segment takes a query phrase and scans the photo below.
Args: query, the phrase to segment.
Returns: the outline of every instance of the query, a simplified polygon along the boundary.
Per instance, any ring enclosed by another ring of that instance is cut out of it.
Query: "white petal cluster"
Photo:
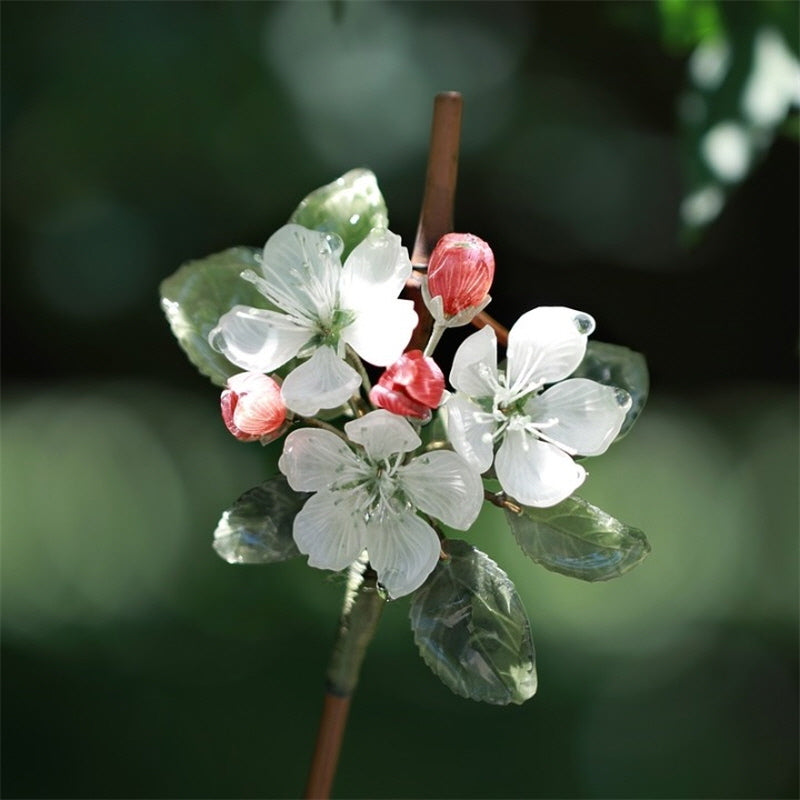
[[[274,309],[235,306],[221,318],[209,336],[210,343],[229,360],[247,371],[270,373],[295,358],[303,361],[285,377],[282,387],[283,400],[290,409],[303,416],[312,416],[322,409],[336,408],[346,402],[362,382],[358,372],[345,361],[347,345],[370,364],[386,367],[400,356],[418,320],[411,301],[397,298],[412,270],[406,249],[400,245],[400,237],[384,229],[376,229],[354,249],[342,266],[340,257],[344,245],[338,236],[314,231],[292,224],[280,228],[267,242],[262,254],[260,274],[248,269],[241,276],[255,285]]]
[[[618,434],[632,400],[626,391],[581,378],[566,379],[584,358],[587,337],[595,328],[593,317],[565,307],[541,307],[525,313],[509,331],[506,370],[498,370],[496,336],[488,326],[464,340],[455,356],[449,380],[458,391],[446,403],[449,436],[454,449],[483,474],[493,465],[503,490],[525,506],[551,507],[569,496],[585,479],[586,471],[572,459],[577,455],[597,455],[604,452]]]
[[[406,455],[421,445],[420,439],[408,421],[385,410],[377,410],[344,425],[349,442],[327,429],[303,428],[289,433],[278,465],[294,491],[314,492],[294,519],[293,535],[298,547],[307,556],[310,566],[339,571],[352,564],[365,548],[379,581],[392,598],[408,594],[420,586],[434,568],[440,555],[440,540],[430,524],[417,514],[418,510],[456,529],[467,530],[476,519],[484,498],[481,477],[456,453],[444,450],[425,453],[409,459]]]

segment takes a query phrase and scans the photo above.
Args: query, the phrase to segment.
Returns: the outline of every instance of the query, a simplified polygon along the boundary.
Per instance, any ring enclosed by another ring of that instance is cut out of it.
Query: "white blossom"
[[[440,541],[435,531],[418,511],[460,530],[467,530],[476,519],[484,498],[481,477],[455,452],[442,450],[425,453],[409,459],[406,455],[420,446],[421,440],[408,421],[381,408],[343,426],[350,442],[330,431],[313,428],[297,429],[288,435],[278,466],[294,490],[314,492],[294,519],[294,541],[311,566],[338,571],[348,566],[366,549],[379,581],[392,598],[402,596],[416,590],[433,570],[440,556]]]
[[[458,347],[449,379],[457,391],[446,403],[449,436],[454,449],[483,474],[493,465],[503,490],[524,505],[543,507],[554,505],[569,496],[586,478],[584,467],[572,460],[575,455],[595,456],[605,451],[618,434],[632,401],[628,392],[583,378],[565,379],[578,367],[585,353],[587,336],[595,329],[592,316],[565,307],[541,307],[525,313],[509,331],[506,370],[498,370],[496,336],[489,326],[470,336]]]
[[[386,367],[400,356],[418,320],[411,301],[397,298],[411,272],[411,264],[398,236],[385,229],[375,229],[354,249],[342,266],[340,256],[344,245],[338,236],[314,231],[292,224],[280,228],[267,242],[262,253],[260,274],[248,269],[241,276],[255,285],[273,307],[269,309],[237,305],[222,316],[208,337],[212,345],[235,364],[248,371],[270,373],[296,357],[302,362],[287,375],[282,385],[282,396],[288,408],[306,417],[344,404],[362,382],[358,372],[345,360],[348,345],[368,363]]]

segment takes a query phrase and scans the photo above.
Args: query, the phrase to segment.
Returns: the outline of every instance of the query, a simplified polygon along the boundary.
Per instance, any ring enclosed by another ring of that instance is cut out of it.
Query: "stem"
[[[363,558],[351,565],[339,628],[328,668],[326,693],[314,752],[304,798],[325,800],[329,797],[338,762],[351,699],[357,684],[361,665],[368,645],[373,637],[386,600],[377,587],[377,575]]]
[[[433,320],[422,298],[420,289],[431,252],[441,236],[453,230],[453,219],[463,101],[459,92],[442,92],[435,96],[424,193],[416,237],[411,259],[414,270],[406,285],[406,296],[413,300],[419,321],[407,348],[422,350],[429,338]]]
[[[425,356],[432,356],[433,353],[441,338],[447,326],[434,323],[431,334],[423,354]]]

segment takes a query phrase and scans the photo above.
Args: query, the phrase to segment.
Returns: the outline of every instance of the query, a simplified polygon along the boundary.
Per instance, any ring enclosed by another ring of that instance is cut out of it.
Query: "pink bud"
[[[231,433],[239,440],[248,442],[257,440],[270,441],[278,435],[286,419],[286,408],[282,399],[279,385],[270,377],[261,373],[251,372],[243,372],[230,377],[227,382],[228,388],[222,391],[220,401],[223,420]]]
[[[486,297],[492,282],[495,268],[493,253],[488,244],[478,237],[471,234],[451,233],[445,235],[439,240],[430,256],[427,273],[428,291],[431,297],[442,296],[443,310],[447,316],[454,316],[463,310],[472,307],[480,306]]]
[[[426,419],[430,416],[430,410],[438,406],[444,391],[445,382],[443,373],[432,357],[425,357],[420,350],[413,350],[405,353],[385,371],[371,391],[369,396],[372,403],[395,414]]]

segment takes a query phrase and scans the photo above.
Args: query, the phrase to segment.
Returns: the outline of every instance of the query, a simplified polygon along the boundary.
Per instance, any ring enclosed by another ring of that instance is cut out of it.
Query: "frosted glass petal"
[[[341,338],[348,344],[368,363],[378,366],[388,366],[398,359],[409,341],[418,319],[412,301],[399,299],[387,300],[381,297],[375,303],[355,311],[356,316],[354,322],[341,331]]]
[[[398,470],[400,484],[413,504],[422,511],[450,526],[462,530],[468,529],[476,519],[484,501],[483,485],[478,473],[460,456],[450,451],[436,451],[421,455]]]
[[[580,486],[585,478],[585,470],[564,452],[554,445],[538,440],[523,430],[508,430],[495,458],[495,466],[497,477],[505,492],[524,505],[543,507],[554,505],[567,497]]]
[[[340,256],[343,242],[336,235],[309,230],[298,225],[289,224],[282,227],[272,235],[265,245],[262,257],[261,271],[265,280],[258,283],[259,288],[272,302],[291,315],[302,319],[330,321],[335,305],[341,270]]]
[[[359,374],[343,360],[338,357],[332,348],[325,346],[317,348],[312,357],[290,372],[284,381],[282,391],[284,401],[290,409],[303,416],[313,416],[323,409],[333,409],[343,404],[354,394],[361,382]]]
[[[448,436],[456,452],[468,461],[478,472],[483,473],[491,466],[493,458],[493,441],[492,437],[496,427],[496,422],[464,395],[459,393],[450,397],[445,406]]]
[[[631,398],[627,392],[586,379],[576,378],[557,383],[542,394],[534,398],[527,404],[526,411],[535,421],[552,419],[558,421],[542,431],[545,435],[573,454],[596,455],[603,453],[617,436],[631,403]]]
[[[394,454],[410,452],[420,446],[421,440],[408,421],[404,418],[382,409],[371,412],[362,417],[345,424],[344,428],[347,435],[352,441],[362,445],[373,460],[381,460]]]
[[[293,532],[294,540],[301,553],[308,555],[308,564],[313,567],[337,571],[345,569],[360,555],[366,544],[366,526],[346,501],[345,493],[321,491],[309,498],[294,520]]]
[[[495,332],[487,326],[467,337],[460,345],[455,355],[450,374],[450,382],[457,389],[472,397],[494,397],[497,384],[497,349]]]
[[[312,336],[313,332],[286,316],[272,311],[244,306],[236,306],[221,317],[217,325],[209,334],[209,342],[214,349],[224,354],[229,361],[248,371],[267,373],[273,371],[295,356]]]
[[[594,328],[594,321],[588,314],[564,307],[538,307],[524,314],[512,327],[509,333],[507,353],[508,365],[508,384],[514,394],[521,394],[567,377],[577,368],[583,358],[586,348],[586,338]]]
[[[422,585],[437,564],[440,553],[440,542],[434,530],[414,513],[400,514],[388,513],[368,525],[367,547],[371,565],[376,571],[380,582],[393,599],[410,593]]]
[[[406,248],[402,246],[400,237],[385,229],[373,229],[370,233],[352,252],[344,264],[339,288],[342,307],[354,310],[368,309],[374,302],[397,298],[411,273],[412,269]]]
[[[361,462],[350,447],[337,435],[326,430],[302,428],[291,432],[285,440],[283,451],[278,463],[279,470],[286,476],[290,486],[296,491],[316,491],[326,488],[335,483],[346,483],[358,478],[360,474]]]

